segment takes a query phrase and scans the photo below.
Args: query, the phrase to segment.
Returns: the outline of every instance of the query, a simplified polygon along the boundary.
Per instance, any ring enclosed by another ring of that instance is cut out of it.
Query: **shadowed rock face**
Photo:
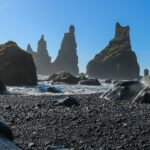
[[[33,52],[32,47],[31,49],[30,43],[27,47],[27,52],[31,54],[34,60],[36,66],[37,72],[37,73],[42,74],[48,74],[52,71],[50,70],[51,68],[51,56],[50,58],[48,52],[47,48],[47,44],[44,38],[44,35],[42,35],[42,36],[38,43],[38,47],[37,52]]]
[[[109,43],[107,47],[98,54],[96,55],[94,59],[89,62],[87,66],[87,74],[91,77],[95,77],[103,79],[109,78],[114,79],[132,79],[139,78],[139,70],[140,72],[139,66],[137,60],[136,54],[132,51],[130,42],[129,27],[130,26],[122,27],[118,22],[116,25],[116,31],[115,36]]]
[[[14,85],[12,86],[19,85],[33,85],[37,84],[37,82],[36,69],[31,55],[21,49],[15,42],[10,41],[2,45],[0,45],[0,79],[2,79],[6,85]]]
[[[75,29],[74,26],[71,25],[69,31],[69,33],[65,33],[64,37],[61,44],[61,48],[60,49],[57,57],[54,63],[53,64],[53,70],[54,72],[58,72],[63,71],[71,73],[73,75],[78,75],[79,73],[78,62],[77,49],[76,51],[77,46],[74,33]]]

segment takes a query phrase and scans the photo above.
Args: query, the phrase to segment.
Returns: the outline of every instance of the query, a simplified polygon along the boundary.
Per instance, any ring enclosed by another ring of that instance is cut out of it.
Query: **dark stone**
[[[61,91],[55,87],[49,87],[47,90],[47,92],[54,93],[62,93],[62,91]]]
[[[103,82],[110,84],[108,83],[112,83],[111,79],[108,79]]]
[[[104,49],[98,54],[96,55],[94,59],[89,62],[87,66],[87,73],[90,77],[94,77],[104,79],[108,78],[120,80],[121,79],[125,79],[130,80],[139,78],[139,74],[140,70],[139,67],[137,60],[136,54],[131,50],[130,38],[129,31],[129,26],[123,27],[118,23],[116,25],[116,33],[114,38],[109,42],[108,46]]]
[[[69,73],[63,72],[59,72],[61,73],[55,74],[50,76],[49,79],[51,79],[53,83],[57,83],[55,82],[59,83],[72,84],[77,84],[79,81],[79,79]]]
[[[86,79],[88,80],[83,80],[79,81],[79,84],[84,85],[94,86],[98,86],[102,84],[96,79]]]
[[[145,104],[150,103],[150,93],[145,93],[143,94],[142,94],[139,100],[141,103],[147,103]]]
[[[10,41],[2,45],[0,45],[0,77],[4,82],[7,85],[15,86],[22,85],[35,85],[37,84],[37,80],[36,69],[31,55],[24,51],[19,47],[17,45],[15,42]]]
[[[13,141],[13,134],[10,128],[5,124],[1,122],[0,123],[0,137],[2,137],[10,140]]]
[[[61,99],[54,101],[54,104],[58,106],[67,106],[65,107],[79,106],[80,105],[77,100],[73,97],[69,96],[71,97],[67,97],[63,99]]]
[[[1,79],[0,81],[0,94],[4,94],[6,91],[7,90],[5,85],[3,81]]]
[[[7,110],[11,111],[12,109],[13,108],[9,105],[7,105],[6,107],[5,105],[5,110]]]
[[[78,62],[77,49],[76,51],[77,46],[75,38],[75,33],[74,35],[75,29],[73,25],[71,25],[69,31],[69,33],[65,33],[64,37],[61,44],[61,48],[60,49],[57,57],[53,64],[53,72],[57,72],[55,73],[62,71],[68,72],[72,74],[73,75],[78,75],[79,73]]]
[[[146,87],[142,89],[139,93],[134,100],[134,102],[143,103],[141,104],[145,103],[143,104],[149,104],[150,102],[150,88]]]
[[[47,75],[51,73],[51,58],[48,53],[47,46],[47,44],[44,38],[44,36],[43,34],[41,38],[38,42],[38,47],[37,52],[34,52],[32,49],[30,44],[28,44],[27,48],[27,52],[31,54],[34,60],[36,66],[37,72],[37,73],[45,75]]]
[[[114,88],[104,93],[101,97],[101,98],[109,100],[133,100],[141,90],[143,87],[143,85],[138,81],[119,81],[121,82],[117,82],[114,87]]]
[[[137,84],[139,84],[139,81],[119,81],[115,84],[116,88],[118,86],[123,87],[127,87]]]

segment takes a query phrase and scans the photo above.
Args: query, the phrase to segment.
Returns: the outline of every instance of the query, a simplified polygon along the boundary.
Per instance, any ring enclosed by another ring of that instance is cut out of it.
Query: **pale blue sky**
[[[150,6],[150,0],[0,0],[0,43],[3,43],[9,40],[13,40],[17,42],[24,50],[26,47],[29,42],[35,51],[37,47],[37,42],[42,34],[44,34],[47,41],[49,53],[53,60],[56,58],[64,33],[68,31],[69,24],[74,24],[76,28],[76,38],[78,46],[79,63],[80,71],[85,71],[86,65],[90,59],[94,57],[96,53],[100,52],[108,43],[114,36],[115,23],[119,22],[123,25],[130,25],[131,31],[131,36],[132,48],[136,53],[138,57],[138,61],[141,67],[141,72],[143,72],[143,68],[147,67],[150,69]]]

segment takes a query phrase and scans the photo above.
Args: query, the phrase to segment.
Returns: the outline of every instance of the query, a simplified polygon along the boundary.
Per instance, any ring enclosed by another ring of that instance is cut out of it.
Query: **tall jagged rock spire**
[[[31,54],[33,53],[33,52],[32,48],[30,44],[28,44],[27,48],[27,52]]]
[[[47,75],[51,73],[51,58],[48,53],[47,47],[47,43],[45,39],[44,40],[44,36],[43,34],[38,42],[38,45],[37,52],[34,52],[32,49],[30,44],[28,44],[27,48],[27,52],[31,54],[34,60],[35,66],[36,64],[37,73],[40,74]]]
[[[37,52],[42,55],[48,55],[47,44],[44,38],[44,35],[42,35],[40,40],[38,41],[38,45]]]
[[[124,27],[117,23],[116,26],[115,37],[109,42],[108,46],[104,49],[98,54],[96,55],[94,59],[89,62],[87,66],[87,74],[91,77],[103,78],[122,79],[132,79],[139,78],[139,74],[140,70],[136,55],[131,49],[130,36],[129,32],[130,30],[129,26]]]
[[[57,57],[54,63],[53,64],[53,68],[54,72],[56,72],[63,71],[68,72],[74,75],[78,75],[79,73],[78,62],[77,49],[76,51],[77,46],[75,36],[75,28],[72,24],[69,28],[69,32],[64,34],[64,37],[61,44],[61,48],[60,49]]]
[[[50,72],[51,58],[48,53],[47,47],[47,43],[45,39],[44,40],[44,35],[42,35],[40,40],[38,42],[38,46],[36,56],[36,62],[37,72],[40,74],[49,74]]]

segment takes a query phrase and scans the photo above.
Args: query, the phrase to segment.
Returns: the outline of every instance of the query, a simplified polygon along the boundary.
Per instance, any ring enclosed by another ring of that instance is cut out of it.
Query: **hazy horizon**
[[[150,69],[150,63],[149,59],[150,53],[150,45],[149,41],[150,37],[150,20],[149,16],[150,10],[148,7],[150,3],[148,0],[140,1],[141,0],[123,1],[115,0],[110,2],[109,0],[52,0],[28,0],[24,1],[16,0],[0,0],[0,16],[1,22],[0,35],[0,44],[10,40],[16,41],[20,47],[26,50],[27,44],[30,43],[35,52],[37,48],[37,43],[43,33],[47,42],[47,46],[49,51],[49,55],[52,57],[52,61],[54,61],[57,55],[65,32],[68,32],[69,25],[73,24],[76,28],[75,34],[78,47],[77,46],[77,51],[79,58],[79,64],[80,72],[85,71],[87,63],[98,53],[105,48],[109,41],[114,37],[115,31],[115,26],[116,22],[120,22],[120,24],[124,26],[129,25],[130,27],[130,31],[132,50],[136,52],[141,69],[141,73],[143,74],[143,69],[146,68]]]

